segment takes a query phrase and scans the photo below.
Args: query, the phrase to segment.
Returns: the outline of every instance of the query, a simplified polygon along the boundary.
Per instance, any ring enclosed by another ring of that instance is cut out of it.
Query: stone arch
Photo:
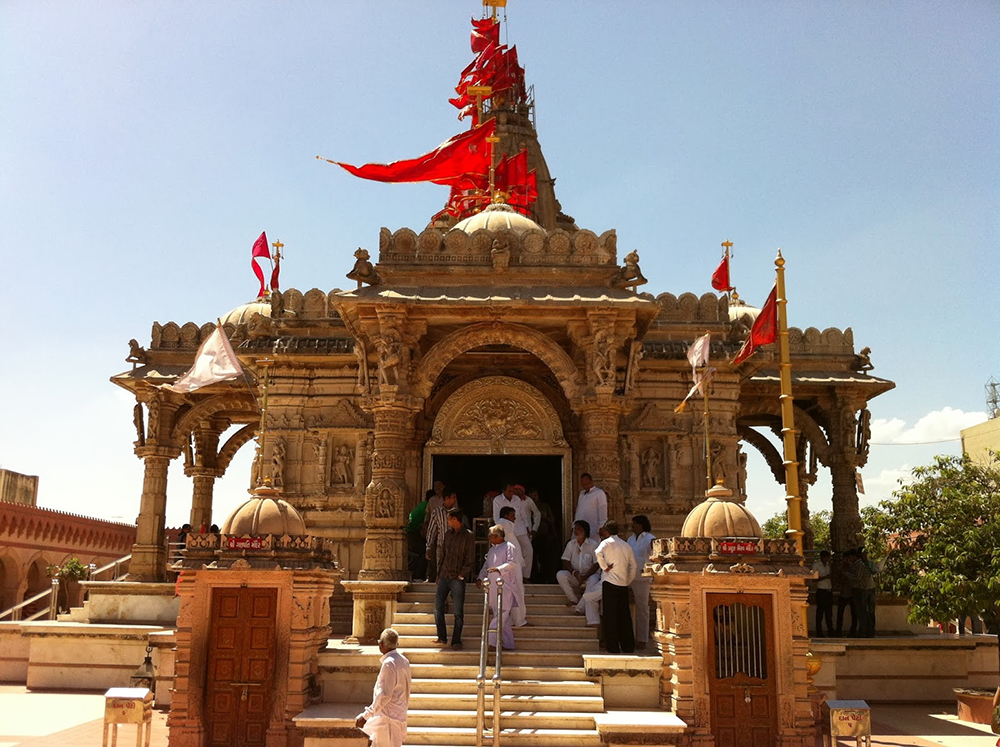
[[[813,417],[796,405],[793,409],[796,430],[807,438],[815,450],[819,462],[825,466],[829,466],[831,448],[825,432]],[[759,415],[768,415],[776,418],[780,421],[781,416],[780,403],[776,400],[772,403],[759,400],[742,406],[737,421],[738,428],[740,419],[746,416]]]
[[[223,394],[208,398],[193,406],[177,419],[171,434],[171,440],[176,443],[181,443],[186,435],[192,431],[199,422],[220,412],[229,411],[236,411],[260,415],[256,404],[249,395],[231,394]]]
[[[232,460],[241,447],[254,438],[258,426],[255,423],[246,425],[230,437],[219,451],[216,463],[216,467],[222,474],[227,470]]]
[[[560,383],[567,398],[573,399],[581,389],[580,373],[568,353],[555,342],[540,332],[522,325],[494,323],[476,324],[453,332],[434,345],[421,360],[414,373],[414,394],[425,399],[430,393],[434,383],[447,365],[458,356],[474,348],[491,344],[506,344],[535,355],[552,371]]]
[[[771,441],[765,436],[749,426],[737,426],[738,436],[746,443],[753,447],[761,454],[775,479],[780,484],[785,484],[785,476],[782,455]]]
[[[22,580],[20,576],[20,568],[16,558],[7,549],[0,557],[0,610],[5,610],[17,604],[16,596]]]

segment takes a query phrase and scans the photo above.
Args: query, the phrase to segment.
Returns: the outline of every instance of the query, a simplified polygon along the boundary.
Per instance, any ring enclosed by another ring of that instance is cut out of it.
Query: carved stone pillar
[[[853,403],[841,402],[830,414],[831,427],[829,436],[830,446],[828,466],[831,472],[832,494],[831,542],[833,551],[839,553],[858,545],[862,529],[857,489],[856,474],[858,456],[855,440],[857,426],[854,413],[860,408]]]
[[[190,467],[185,472],[193,478],[192,504],[189,521],[194,532],[200,532],[204,526],[206,532],[212,523],[212,509],[214,489],[214,483],[217,477],[221,476],[218,470],[206,467]]]
[[[578,470],[578,474],[584,472],[590,473],[596,485],[604,490],[608,498],[608,517],[620,523],[626,519],[621,482],[621,460],[619,454],[619,425],[621,406],[614,395],[602,393],[585,401],[580,410],[584,447],[583,469]]]
[[[374,452],[372,458],[372,478],[365,492],[364,511],[366,534],[359,580],[373,580],[394,581],[410,579],[406,564],[407,548],[404,529],[408,490],[405,480],[406,448],[412,436],[416,406],[409,398],[381,398],[372,407],[375,421]]]
[[[136,542],[133,547],[129,576],[130,580],[159,582],[166,579],[167,549],[164,540],[166,502],[167,473],[170,461],[180,455],[180,449],[154,446],[144,446],[136,449],[136,454],[144,460],[144,479],[137,526]]]

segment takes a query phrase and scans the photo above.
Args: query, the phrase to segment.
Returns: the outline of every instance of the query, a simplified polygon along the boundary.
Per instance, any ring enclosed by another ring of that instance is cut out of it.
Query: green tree
[[[917,623],[952,619],[958,615],[980,614],[993,628],[1000,614],[1000,460],[995,452],[987,463],[975,462],[966,457],[937,456],[933,464],[913,469],[913,481],[894,492],[894,497],[864,512],[866,542],[872,557],[882,559],[881,583],[884,588],[910,600],[910,621]]]
[[[828,509],[810,514],[809,521],[813,536],[813,549],[817,550],[830,549],[830,524],[832,516]],[[762,533],[764,537],[775,538],[783,538],[788,527],[786,513],[782,512],[774,515],[762,524]]]

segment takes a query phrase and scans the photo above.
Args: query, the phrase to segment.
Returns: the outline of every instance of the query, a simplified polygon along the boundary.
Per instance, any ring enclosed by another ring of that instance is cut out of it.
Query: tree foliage
[[[917,623],[954,618],[958,615],[979,614],[994,624],[1000,611],[1000,460],[995,452],[987,463],[971,461],[968,457],[937,456],[933,464],[913,469],[913,481],[894,492],[894,497],[866,510],[863,515],[867,545],[872,558],[882,558],[881,586],[910,600],[910,620]]]
[[[832,514],[828,509],[810,514],[809,522],[813,535],[813,546],[815,550],[830,549],[830,525]],[[784,538],[788,526],[786,513],[782,512],[774,515],[762,524],[762,533],[764,537],[773,538]]]

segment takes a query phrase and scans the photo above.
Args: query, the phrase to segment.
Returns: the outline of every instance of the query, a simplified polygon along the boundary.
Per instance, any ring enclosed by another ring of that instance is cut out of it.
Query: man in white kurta
[[[644,515],[635,515],[632,520],[632,534],[627,541],[633,552],[636,562],[636,575],[630,585],[635,603],[635,640],[637,649],[642,649],[646,647],[649,637],[649,603],[651,578],[641,576],[651,553],[654,537],[651,533],[651,528],[648,518]]]
[[[636,571],[635,556],[628,544],[618,536],[618,524],[609,520],[600,531],[601,541],[596,552],[597,559],[602,571],[602,602],[605,639],[607,652],[611,654],[624,653],[629,654],[634,652],[635,646],[634,633],[628,595],[629,586],[634,579]]]
[[[589,537],[589,526],[584,522],[574,522],[573,536],[567,544],[561,558],[564,567],[556,575],[556,579],[569,601],[569,606],[574,605],[579,602],[589,577],[598,572],[595,553],[597,548],[597,543]]]
[[[386,628],[379,637],[379,649],[382,654],[381,665],[374,690],[372,703],[356,718],[356,726],[371,737],[371,747],[401,747],[406,735],[407,713],[410,695],[411,677],[409,661],[397,651],[398,635],[392,628]]]
[[[577,507],[574,520],[586,520],[591,528],[592,537],[608,521],[607,504],[607,496],[603,490],[595,486],[591,477],[587,472],[580,476],[582,489],[578,497]]]
[[[515,496],[513,483],[509,483],[505,485],[503,492],[499,495],[494,497],[492,507],[493,512],[492,517],[494,524],[499,523],[501,510],[506,507],[511,507],[517,509],[520,502],[518,498]],[[510,541],[510,536],[506,541]]]
[[[530,579],[533,570],[534,554],[532,539],[539,526],[541,518],[541,513],[532,499],[526,495],[523,485],[514,485],[515,501],[513,505],[516,511],[516,517],[515,526],[518,540],[524,561],[522,565],[522,575],[524,579]]]
[[[524,588],[523,583],[523,571],[524,553],[516,532],[516,510],[508,505],[500,509],[501,517],[495,524],[503,528],[505,540],[513,546],[517,552],[518,571],[516,581],[518,597],[521,601],[521,606],[512,612],[512,620],[514,627],[520,627],[527,624]],[[518,501],[515,496],[513,500]]]
[[[484,579],[490,579],[489,604],[494,616],[490,624],[489,645],[496,646],[496,631],[498,627],[497,610],[497,579],[503,579],[502,596],[503,608],[500,616],[499,625],[503,647],[507,649],[514,649],[514,639],[511,618],[513,611],[519,608],[523,602],[523,597],[519,599],[518,593],[520,576],[520,554],[511,543],[504,540],[505,530],[499,525],[494,525],[490,530],[489,536],[490,546],[482,569],[476,582],[478,587],[482,588]]]

